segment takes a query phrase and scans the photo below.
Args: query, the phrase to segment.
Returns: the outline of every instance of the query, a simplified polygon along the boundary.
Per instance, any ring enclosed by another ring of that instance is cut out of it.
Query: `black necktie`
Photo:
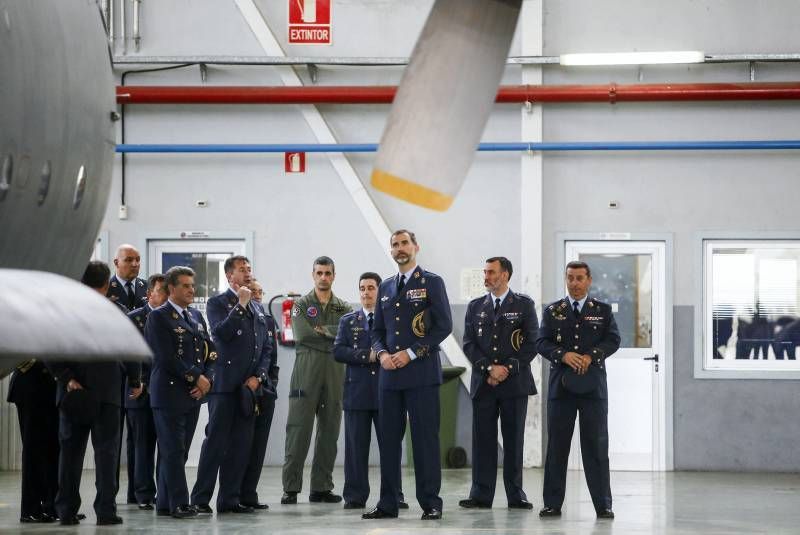
[[[580,317],[580,311],[578,301],[574,301],[573,304],[573,310],[576,317]]]
[[[501,301],[499,298],[495,298],[494,311],[495,316],[497,316],[499,312],[501,303]]]
[[[188,309],[184,309],[183,314],[183,316],[188,325],[193,328],[193,322],[190,318],[188,311]]]
[[[368,327],[371,332],[373,325],[373,323],[374,313],[370,312],[368,315]]]
[[[397,289],[398,294],[403,290],[405,283],[405,275],[401,273],[398,284]]]
[[[125,285],[126,292],[127,296],[127,305],[130,310],[133,310],[135,305],[135,294],[132,286],[132,282],[128,281]]]

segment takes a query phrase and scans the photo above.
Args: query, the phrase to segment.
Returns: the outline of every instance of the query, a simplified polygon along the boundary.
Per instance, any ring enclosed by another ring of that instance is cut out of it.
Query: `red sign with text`
[[[305,152],[285,152],[285,173],[305,173]]]
[[[289,0],[288,43],[293,44],[318,44],[331,45],[331,0]]]

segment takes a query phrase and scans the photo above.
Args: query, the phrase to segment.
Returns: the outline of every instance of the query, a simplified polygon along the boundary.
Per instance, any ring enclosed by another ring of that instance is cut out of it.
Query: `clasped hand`
[[[562,357],[562,362],[570,367],[579,375],[585,374],[588,370],[588,368],[592,361],[591,357],[587,355],[583,355],[573,352],[566,352]]]

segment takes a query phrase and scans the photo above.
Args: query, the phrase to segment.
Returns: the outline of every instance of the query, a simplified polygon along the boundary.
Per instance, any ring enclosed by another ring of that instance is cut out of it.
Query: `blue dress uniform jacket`
[[[240,491],[251,452],[255,422],[255,415],[242,415],[240,407],[240,391],[248,378],[257,377],[260,383],[269,385],[270,380],[268,376],[272,343],[265,312],[256,302],[252,301],[245,307],[241,306],[237,295],[231,289],[208,300],[206,309],[218,354],[214,383],[209,400],[209,421],[201,451],[197,473],[197,480],[192,490],[191,500],[193,505],[208,505],[214,491],[219,473],[220,488],[217,497],[217,510],[222,511],[234,509],[240,504]]]
[[[439,355],[439,345],[452,331],[452,321],[450,307],[444,283],[440,276],[417,267],[407,274],[407,280],[401,292],[397,291],[397,276],[384,280],[379,287],[378,300],[371,336],[373,349],[379,354],[383,351],[391,353],[409,349],[417,356],[401,369],[389,370],[381,369],[379,373],[379,419],[382,438],[379,444],[381,461],[381,492],[377,508],[388,514],[396,514],[401,497],[400,470],[400,446],[405,430],[405,419],[407,414],[410,422],[415,467],[416,499],[424,511],[442,510],[439,440],[439,386],[443,380]]]
[[[145,338],[154,355],[150,381],[150,399],[156,431],[160,463],[157,476],[157,510],[165,512],[174,512],[178,507],[189,505],[189,496],[184,467],[198,419],[201,401],[193,399],[190,394],[200,375],[204,375],[214,384],[214,366],[217,356],[204,319],[196,309],[186,309],[192,321],[188,323],[169,302],[151,312],[145,325]]]
[[[545,307],[537,341],[538,352],[551,362],[547,411],[548,438],[543,489],[544,506],[559,510],[564,500],[569,452],[576,419],[579,413],[581,451],[586,479],[594,507],[598,513],[612,508],[608,453],[608,397],[605,362],[619,347],[621,339],[610,305],[589,297],[576,317],[568,298],[564,298]],[[575,373],[561,359],[565,353],[570,351],[593,357],[586,378],[596,382],[594,388],[584,394],[575,394],[565,387],[566,374]]]
[[[372,335],[372,346],[377,352],[386,351],[391,353],[410,348],[418,357],[402,369],[387,371],[383,370],[380,376],[380,388],[398,390],[415,387],[442,384],[442,372],[439,357],[439,344],[452,332],[452,317],[444,283],[438,275],[424,270],[418,266],[414,271],[408,274],[408,280],[400,294],[397,293],[397,277],[386,279],[380,284]]]
[[[134,292],[134,298],[133,303],[130,302],[124,284],[116,275],[112,275],[109,283],[109,287],[106,296],[112,301],[125,307],[128,312],[144,306],[147,302],[146,291],[147,293],[147,281],[137,277],[131,281]]]
[[[187,309],[192,320],[191,326],[168,301],[149,314],[145,327],[145,338],[154,355],[150,377],[150,404],[152,408],[186,409],[199,407],[201,402],[192,398],[190,393],[200,375],[205,375],[213,384],[217,352],[209,336],[206,323],[199,311],[191,308]]]
[[[594,376],[598,378],[597,390],[585,396],[603,399],[608,398],[605,364],[605,359],[613,354],[619,347],[621,338],[610,305],[592,298],[587,299],[581,311],[580,317],[576,317],[567,297],[546,306],[537,339],[537,348],[539,353],[550,362],[549,399],[556,399],[575,395],[564,389],[562,379],[563,373],[571,373],[569,367],[561,361],[564,354],[571,351],[591,356],[593,360],[592,365],[598,367],[594,371]]]
[[[491,293],[470,302],[465,317],[464,352],[473,365],[471,387],[473,402],[473,450],[471,499],[481,503],[492,504],[495,494],[497,475],[497,438],[499,417],[503,438],[503,478],[508,504],[516,504],[528,499],[523,489],[522,469],[524,434],[528,397],[537,393],[530,366],[537,353],[535,346],[538,324],[533,300],[529,297],[509,290],[496,315],[494,311],[494,299]],[[510,375],[496,387],[488,384],[489,366],[506,366]]]
[[[219,359],[216,366],[213,393],[229,393],[238,391],[247,378],[255,375],[263,384],[269,380],[268,376],[272,343],[266,323],[266,315],[263,309],[254,302],[246,308],[238,305],[238,297],[231,289],[208,300],[206,310]]]
[[[490,390],[498,397],[512,397],[534,395],[538,392],[531,372],[530,364],[537,354],[536,345],[538,322],[533,300],[526,295],[510,291],[502,303],[497,317],[495,317],[492,294],[472,300],[469,304],[466,312],[463,345],[464,352],[473,365],[471,387],[471,397],[475,399],[483,390]],[[509,367],[509,377],[494,388],[485,382],[489,373],[486,369],[494,363]]]
[[[362,309],[344,315],[340,321],[334,344],[334,357],[336,361],[346,364],[346,369],[343,400],[343,410],[378,410],[378,380],[377,375],[381,366],[378,362],[370,363],[369,358],[371,347],[370,333],[367,318]]]
[[[125,398],[125,409],[131,409],[150,408],[148,388],[150,380],[151,367],[151,362],[143,362],[134,364],[126,364],[128,388],[127,394]],[[152,309],[149,305],[145,305],[127,314],[143,337],[147,318]],[[136,399],[130,399],[130,391],[132,387],[137,387],[140,385],[144,386],[144,390],[140,396]]]

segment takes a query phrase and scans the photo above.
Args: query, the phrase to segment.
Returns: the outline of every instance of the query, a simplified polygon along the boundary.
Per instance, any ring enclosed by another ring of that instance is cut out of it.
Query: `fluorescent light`
[[[567,66],[621,65],[671,64],[703,63],[706,55],[701,51],[667,51],[665,52],[638,52],[616,53],[589,53],[565,54],[560,56],[560,64]]]

